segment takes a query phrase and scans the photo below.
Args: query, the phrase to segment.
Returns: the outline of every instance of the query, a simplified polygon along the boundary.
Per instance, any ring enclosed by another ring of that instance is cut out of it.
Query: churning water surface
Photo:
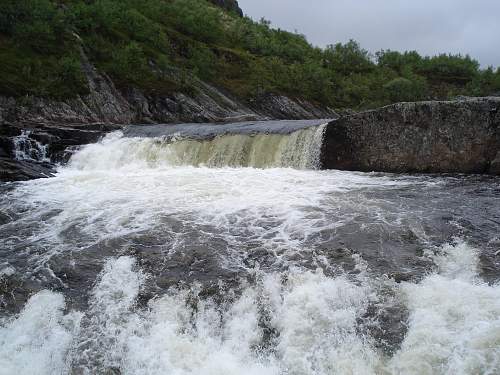
[[[455,176],[410,176],[313,170],[319,161],[322,127],[299,129],[289,134],[224,134],[205,139],[109,135],[97,144],[83,147],[55,177],[1,186],[0,211],[0,374],[362,374],[500,374],[500,187],[498,178]]]

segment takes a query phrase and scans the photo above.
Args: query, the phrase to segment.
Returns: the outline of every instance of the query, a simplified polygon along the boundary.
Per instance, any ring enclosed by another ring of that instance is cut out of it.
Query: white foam
[[[45,291],[33,296],[16,319],[3,322],[0,335],[0,373],[38,374],[67,373],[73,369],[92,374],[116,367],[124,374],[319,374],[496,374],[500,365],[500,286],[483,283],[478,275],[479,251],[463,243],[445,246],[436,254],[430,254],[438,269],[417,284],[405,283],[390,286],[410,312],[408,331],[399,351],[390,360],[378,351],[368,332],[360,331],[359,322],[372,302],[378,300],[373,285],[380,281],[361,268],[357,278],[340,275],[329,277],[320,272],[292,268],[296,254],[311,251],[308,240],[324,232],[334,233],[339,226],[352,224],[359,229],[358,215],[370,217],[361,229],[367,231],[369,225],[399,226],[404,221],[420,225],[418,212],[407,212],[406,206],[386,208],[386,203],[362,194],[362,190],[390,189],[421,184],[418,178],[403,180],[349,172],[282,169],[172,167],[161,154],[169,148],[161,144],[155,150],[150,140],[131,140],[114,133],[98,144],[87,146],[76,154],[71,165],[60,170],[56,177],[23,183],[0,198],[2,207],[19,214],[17,219],[2,226],[12,236],[0,239],[0,246],[11,249],[13,243],[20,243],[35,268],[45,266],[50,257],[60,252],[83,251],[91,245],[137,233],[160,236],[175,231],[169,221],[174,219],[190,230],[203,229],[227,242],[227,253],[210,253],[218,263],[228,268],[243,267],[239,253],[245,251],[245,244],[255,241],[276,257],[281,272],[257,275],[258,283],[243,288],[242,294],[227,292],[228,301],[220,306],[209,300],[198,298],[196,286],[183,290],[170,290],[167,295],[151,301],[148,308],[138,308],[135,302],[146,279],[132,257],[122,257],[108,261],[91,294],[90,304],[79,325],[79,313],[63,314],[64,300],[60,294]],[[19,240],[16,225],[30,228],[30,234]],[[13,272],[8,268],[1,268],[4,275]],[[153,157],[143,156],[143,152],[154,152]]]
[[[152,302],[149,310],[139,313],[128,322],[128,334],[119,337],[125,338],[123,362],[119,367],[124,374],[251,374],[366,374],[375,373],[380,361],[369,340],[356,331],[357,321],[366,310],[372,294],[370,287],[359,285],[343,276],[329,278],[318,272],[291,271],[285,284],[280,274],[265,276],[263,281],[254,287],[248,286],[234,302],[219,306],[208,300],[199,300],[195,289],[178,291]],[[266,310],[268,327],[276,330],[276,337],[269,339],[270,350],[261,346],[264,335],[263,327],[259,322],[262,317],[262,310]]]
[[[373,295],[370,287],[366,284],[358,284],[342,276],[335,278],[325,277],[321,272],[311,273],[291,274],[281,299],[281,303],[274,307],[271,320],[280,333],[277,346],[283,367],[288,373],[305,374],[374,374],[377,368],[381,365],[379,357],[368,337],[357,331],[357,320],[364,314]]]
[[[458,243],[454,244],[445,244],[437,253],[427,252],[427,255],[431,257],[439,269],[439,274],[450,279],[456,279],[471,282],[477,279],[479,267],[479,250],[469,246],[466,242],[458,240]]]
[[[132,314],[132,308],[139,293],[140,287],[144,279],[142,273],[134,270],[135,260],[130,257],[121,257],[107,262],[98,282],[93,290],[89,308],[82,321],[81,335],[72,350],[73,368],[77,368],[84,373],[92,374],[101,369],[117,367],[124,354],[123,342],[128,341],[128,334],[124,328]]]
[[[6,277],[14,275],[16,271],[14,267],[10,266],[11,265],[7,262],[3,262],[5,263],[0,264],[0,278],[6,276]]]
[[[392,360],[391,367],[395,374],[497,374],[500,368],[500,285],[486,285],[477,276],[478,251],[462,242],[454,246],[444,246],[442,254],[434,256],[441,272],[427,277],[419,284],[405,283],[403,289],[410,314],[409,328],[401,349]]]
[[[228,307],[228,311],[222,311],[210,302],[199,302],[194,310],[190,304],[186,294],[181,292],[162,298],[151,305],[151,311],[138,318],[137,322],[130,328],[130,335],[127,342],[128,354],[123,363],[123,372],[129,374],[146,374],[157,373],[182,374],[278,374],[278,367],[267,359],[260,359],[252,350],[252,345],[259,342],[262,333],[258,325],[258,317],[255,297],[251,291],[247,291],[234,305]],[[140,331],[134,328],[141,326]]]
[[[14,374],[33,375],[47,375],[68,373],[67,355],[73,340],[77,335],[81,314],[71,313],[64,315],[63,311],[65,306],[64,297],[60,294],[47,291],[41,291],[30,298],[19,317],[13,320],[5,322],[0,327],[0,374],[10,375]]]

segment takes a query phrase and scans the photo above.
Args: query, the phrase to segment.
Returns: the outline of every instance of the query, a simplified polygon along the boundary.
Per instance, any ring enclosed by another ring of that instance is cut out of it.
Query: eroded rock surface
[[[465,98],[460,100],[410,103],[400,103],[374,110],[348,115],[330,123],[327,128],[322,153],[323,168],[364,171],[443,173],[479,173],[500,174],[500,97],[488,97],[486,98]]]

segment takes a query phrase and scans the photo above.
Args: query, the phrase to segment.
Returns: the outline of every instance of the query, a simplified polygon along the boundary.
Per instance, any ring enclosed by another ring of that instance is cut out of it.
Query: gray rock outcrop
[[[400,103],[374,110],[347,115],[330,123],[327,128],[322,151],[322,164],[325,169],[334,169],[364,171],[441,173],[479,173],[500,174],[500,97],[488,97],[486,98],[465,98],[460,100],[410,103]]]

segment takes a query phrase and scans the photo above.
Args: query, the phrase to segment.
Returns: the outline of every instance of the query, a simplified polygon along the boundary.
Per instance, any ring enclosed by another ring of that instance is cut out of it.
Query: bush
[[[403,77],[399,77],[392,80],[383,86],[384,90],[386,91],[390,101],[392,102],[409,101],[420,100],[424,97],[425,93],[425,86],[423,82],[413,81]]]
[[[71,96],[75,93],[82,94],[88,93],[87,79],[82,69],[81,62],[78,56],[68,56],[61,59],[58,65],[57,73],[58,81],[58,85],[60,89],[58,96],[62,98]]]
[[[188,65],[192,70],[193,73],[200,78],[209,80],[214,78],[216,74],[216,57],[214,53],[208,48],[202,45],[192,46],[189,53]]]
[[[148,69],[147,61],[143,50],[138,43],[132,42],[129,44],[116,50],[113,54],[113,59],[111,63],[111,69],[113,76],[123,82],[140,82],[145,76],[149,76],[151,73]]]
[[[41,21],[35,21],[31,24],[23,23],[15,27],[13,35],[16,42],[20,45],[29,47],[37,52],[46,53],[51,51],[56,41],[56,36],[52,28],[48,23]]]

